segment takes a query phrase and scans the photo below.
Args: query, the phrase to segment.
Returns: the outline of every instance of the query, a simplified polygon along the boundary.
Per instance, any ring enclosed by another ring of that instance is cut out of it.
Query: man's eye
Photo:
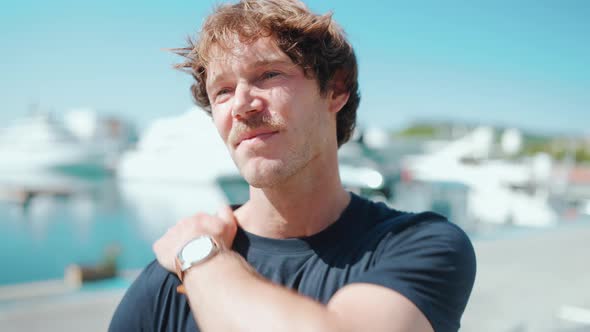
[[[229,93],[229,89],[226,88],[218,90],[215,96],[217,97]]]
[[[266,72],[262,75],[262,79],[269,79],[277,76],[281,74],[279,72],[269,71],[270,72]]]

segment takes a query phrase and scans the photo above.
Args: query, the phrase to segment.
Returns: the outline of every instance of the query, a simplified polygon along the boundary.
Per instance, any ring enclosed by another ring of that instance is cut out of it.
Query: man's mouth
[[[248,144],[266,140],[279,132],[277,131],[271,131],[265,130],[267,131],[258,131],[246,133],[241,137],[236,145],[236,147],[242,144]]]

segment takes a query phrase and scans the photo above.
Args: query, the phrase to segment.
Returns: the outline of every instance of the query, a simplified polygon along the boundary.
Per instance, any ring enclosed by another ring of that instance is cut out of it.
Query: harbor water
[[[121,198],[115,181],[111,177],[89,181],[90,190],[78,196],[60,197],[47,195],[34,197],[25,205],[12,202],[0,202],[0,258],[4,265],[0,277],[0,285],[56,279],[63,278],[65,269],[71,264],[86,264],[90,265],[100,263],[109,247],[120,246],[120,255],[117,263],[121,269],[133,269],[140,268],[153,259],[151,244],[155,239],[157,231],[152,228],[150,232],[142,222],[135,210]],[[165,229],[167,223],[164,219],[162,224]]]

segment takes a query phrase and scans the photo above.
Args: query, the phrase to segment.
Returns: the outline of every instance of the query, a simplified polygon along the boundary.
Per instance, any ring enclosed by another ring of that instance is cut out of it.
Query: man
[[[348,140],[353,129],[359,101],[356,58],[343,33],[330,16],[313,15],[300,2],[284,0],[244,0],[238,4],[219,7],[205,22],[199,39],[178,52],[188,59],[181,67],[189,69],[195,79],[192,91],[197,103],[208,111],[241,174],[250,185],[250,199],[240,207],[223,209],[215,216],[200,213],[179,222],[153,245],[157,260],[148,266],[130,288],[117,309],[110,326],[112,331],[456,331],[474,282],[475,258],[471,243],[459,228],[434,213],[409,214],[393,210],[345,191],[338,175],[337,148]]]

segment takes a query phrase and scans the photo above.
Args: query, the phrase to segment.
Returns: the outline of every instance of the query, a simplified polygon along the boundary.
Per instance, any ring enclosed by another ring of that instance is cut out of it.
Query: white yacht
[[[79,140],[59,122],[47,114],[34,114],[15,121],[10,125],[0,129],[0,173],[8,174],[14,172],[28,172],[38,170],[68,170],[82,168],[103,168],[103,153]]]
[[[549,156],[539,155],[530,160],[512,161],[497,159],[493,160],[489,158],[494,142],[493,129],[481,126],[462,138],[440,146],[425,154],[410,156],[405,159],[402,166],[404,175],[410,180],[428,182],[447,182],[463,184],[468,187],[467,202],[467,212],[469,217],[477,221],[499,224],[513,224],[527,226],[545,226],[554,224],[557,220],[557,212],[549,205],[549,184],[552,165]]]

